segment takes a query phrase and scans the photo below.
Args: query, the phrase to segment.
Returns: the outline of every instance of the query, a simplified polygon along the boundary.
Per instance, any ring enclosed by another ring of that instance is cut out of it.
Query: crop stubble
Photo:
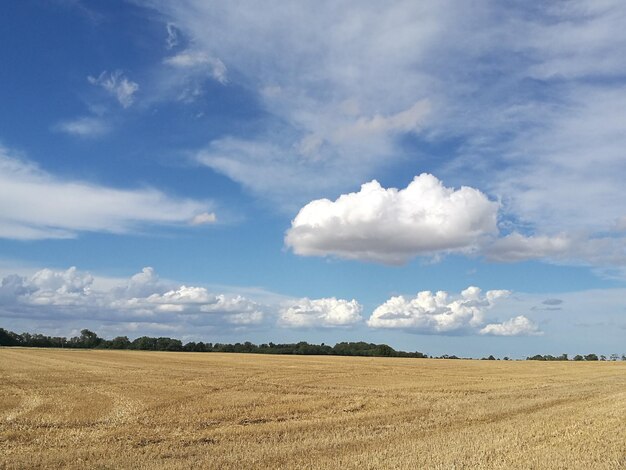
[[[309,468],[446,468],[626,469],[626,362],[587,363],[516,361],[482,361],[198,353],[0,348],[0,468]]]

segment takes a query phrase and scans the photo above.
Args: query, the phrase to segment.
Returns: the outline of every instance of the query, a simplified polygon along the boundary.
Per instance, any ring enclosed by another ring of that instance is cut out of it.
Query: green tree
[[[96,348],[100,344],[101,340],[97,335],[97,334],[87,329],[83,329],[79,338],[79,340],[81,347],[88,348]]]
[[[129,349],[131,345],[131,343],[128,337],[126,336],[118,336],[111,341],[111,348],[114,349]]]

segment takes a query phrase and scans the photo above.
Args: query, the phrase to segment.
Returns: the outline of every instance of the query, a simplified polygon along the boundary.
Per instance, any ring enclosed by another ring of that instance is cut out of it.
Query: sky
[[[207,342],[334,342],[363,340],[434,355],[521,357],[537,354],[626,353],[626,60],[626,5],[618,0],[562,1],[536,5],[521,1],[277,2],[26,0],[1,5],[0,26],[0,328],[67,336],[89,327],[103,337],[152,335]]]

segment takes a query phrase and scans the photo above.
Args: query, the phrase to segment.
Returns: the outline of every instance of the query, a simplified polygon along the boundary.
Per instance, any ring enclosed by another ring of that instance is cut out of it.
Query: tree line
[[[127,336],[119,336],[111,340],[101,338],[95,333],[86,329],[81,330],[80,336],[76,336],[71,338],[46,336],[42,334],[16,333],[0,328],[0,346],[13,346],[55,348],[83,348],[160,351],[213,352],[223,352],[273,354],[321,355],[424,358],[429,357],[420,352],[397,351],[389,345],[361,342],[340,342],[331,347],[323,343],[318,345],[304,342],[280,344],[270,343],[257,345],[249,342],[231,344],[221,343],[190,342],[183,344],[180,340],[167,337],[156,337],[141,336],[131,341]]]
[[[222,343],[188,342],[184,344],[180,340],[167,337],[155,337],[141,336],[131,341],[127,336],[119,336],[110,340],[99,337],[96,333],[86,329],[81,330],[80,335],[69,338],[26,333],[19,334],[0,328],[0,346],[20,346],[25,347],[103,349],[195,352],[221,352],[273,354],[320,355],[423,358],[456,359],[472,359],[453,355],[431,356],[418,351],[412,352],[398,351],[388,345],[363,342],[341,342],[331,346],[324,344],[313,344],[305,342],[278,344],[271,342],[258,345],[248,341],[234,344]],[[610,356],[592,354],[577,355],[570,359],[566,353],[558,356],[546,355],[529,356],[525,360],[544,361],[614,361],[621,360],[626,361],[626,355],[611,354]],[[496,360],[494,355],[481,358],[485,360]],[[502,360],[510,360],[507,356]]]
[[[615,353],[609,356],[603,355],[598,356],[597,354],[592,353],[585,355],[575,355],[571,360],[576,361],[604,361],[608,360],[612,361],[616,361],[620,359],[626,362],[626,355],[622,353],[621,357]],[[566,361],[570,360],[569,358],[567,354],[563,354],[559,356],[545,355],[536,355],[531,357],[527,357],[526,360],[547,361]]]

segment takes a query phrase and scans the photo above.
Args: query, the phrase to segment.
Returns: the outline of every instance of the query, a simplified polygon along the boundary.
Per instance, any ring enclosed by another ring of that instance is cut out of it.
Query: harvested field
[[[217,469],[266,468],[394,468],[611,469],[626,468],[626,362],[509,362],[381,358],[269,356],[208,353],[168,353],[129,351],[20,349],[1,348],[0,355],[0,468],[213,468]]]

